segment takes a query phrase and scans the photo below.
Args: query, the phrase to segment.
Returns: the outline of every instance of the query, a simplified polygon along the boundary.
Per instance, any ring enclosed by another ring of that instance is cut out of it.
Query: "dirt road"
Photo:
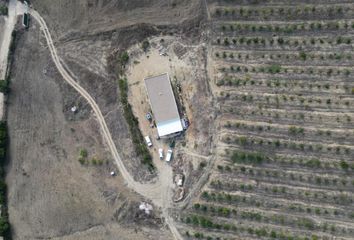
[[[21,4],[16,0],[11,0],[9,1],[8,10],[8,15],[9,16],[5,17],[5,21],[3,30],[2,35],[2,40],[0,48],[0,80],[4,80],[6,76],[7,67],[8,61],[7,63],[8,57],[9,49],[11,41],[11,36],[15,26],[18,14],[23,14],[23,13],[25,9],[25,6]],[[0,119],[3,119],[4,111],[4,97],[3,93],[0,93]]]
[[[104,118],[98,105],[88,93],[88,92],[79,85],[64,67],[58,55],[46,23],[36,10],[31,9],[30,12],[32,16],[40,25],[45,37],[53,60],[58,70],[66,82],[68,83],[85,98],[92,108],[97,118],[97,120],[101,127],[102,135],[106,142],[123,178],[125,179],[127,186],[143,196],[149,199],[157,206],[162,208],[162,214],[175,239],[183,239],[175,226],[173,219],[169,216],[168,211],[172,202],[172,196],[171,187],[173,186],[172,179],[172,170],[164,165],[158,165],[157,169],[160,173],[158,179],[155,183],[150,183],[144,184],[134,181],[134,180],[125,167],[118,152]]]

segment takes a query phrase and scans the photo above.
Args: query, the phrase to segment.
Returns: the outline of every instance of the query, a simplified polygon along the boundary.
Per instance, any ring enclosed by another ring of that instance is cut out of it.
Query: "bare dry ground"
[[[14,234],[14,239],[36,239],[40,238],[73,239],[116,239],[118,233],[125,232],[121,239],[141,239],[141,235],[148,236],[155,240],[157,235],[162,239],[168,239],[168,232],[161,228],[160,220],[154,217],[147,220],[136,210],[141,199],[124,187],[124,181],[118,176],[112,179],[108,173],[114,169],[110,156],[106,150],[95,120],[90,111],[86,112],[86,118],[82,120],[70,120],[69,114],[65,112],[67,107],[64,103],[75,94],[62,80],[51,61],[37,26],[33,23],[31,31],[20,34],[12,70],[11,93],[8,102],[8,116],[10,140],[10,151],[11,161],[9,166],[7,179],[9,191],[9,212]],[[94,157],[108,161],[99,166],[92,163],[81,165],[78,160],[80,148],[87,148],[90,159]],[[144,223],[145,228],[126,228],[133,223]],[[36,59],[36,61],[22,61],[25,59]]]
[[[76,1],[66,0],[62,1],[40,0],[31,1],[35,8],[48,19],[49,25],[51,29],[55,29],[55,33],[60,37],[72,35],[79,35],[84,36],[90,34],[106,32],[129,26],[143,23],[150,25],[172,25],[176,26],[181,23],[200,16],[195,12],[201,5],[200,1],[179,0],[175,1],[147,0],[113,1],[115,0],[80,0]]]
[[[191,189],[187,199],[177,206],[194,206],[183,211],[176,211],[180,216],[179,228],[186,239],[192,239],[191,234],[210,239],[329,239],[333,238],[350,239],[353,234],[353,137],[348,133],[352,127],[353,86],[351,81],[353,40],[353,3],[346,0],[337,1],[301,0],[294,2],[289,0],[275,1],[236,0],[232,1],[102,1],[35,1],[35,6],[47,19],[56,39],[60,54],[73,73],[96,100],[105,115],[117,145],[123,153],[125,163],[137,179],[144,181],[152,178],[134,156],[126,125],[119,108],[116,81],[117,54],[127,49],[131,56],[128,74],[130,85],[130,101],[144,131],[154,133],[144,125],[144,114],[148,109],[141,79],[147,75],[166,71],[182,85],[182,98],[192,124],[185,136],[179,139],[174,165],[175,171],[185,171],[188,185]],[[90,136],[95,144],[100,144],[89,109],[78,97],[69,92],[63,99],[64,119],[81,127],[86,123],[92,124],[85,140],[86,148],[95,149],[100,156],[110,158],[90,141]],[[106,220],[105,208],[101,207],[102,214],[86,212],[89,207],[100,202],[92,196],[83,209],[83,223],[73,226],[77,232],[94,215],[91,225]],[[158,37],[148,39],[156,45],[146,54],[142,53],[139,43],[150,35],[158,36],[167,34],[165,45],[169,57],[160,57],[155,50],[161,44]],[[198,23],[204,12],[203,5],[209,2],[210,20],[205,32],[200,31]],[[78,132],[52,131],[51,141],[55,143],[59,137],[74,135]],[[67,109],[74,104],[81,106],[79,114],[73,117]],[[68,146],[55,144],[55,149],[63,149],[68,156],[75,141]],[[208,179],[208,172],[217,160],[208,183],[199,191]],[[189,38],[179,38],[178,33],[184,31]],[[176,162],[181,162],[185,169],[177,169]],[[204,169],[199,164],[203,161],[210,162]],[[63,125],[59,114],[57,118],[59,127]],[[64,85],[60,85],[64,92],[71,91]],[[42,170],[42,165],[35,164],[33,168]],[[16,138],[24,138],[20,130]],[[55,231],[47,226],[46,232]],[[42,183],[32,187],[37,190]],[[23,124],[32,122],[27,120]]]
[[[5,20],[4,21],[4,16],[0,16],[0,32],[3,32],[4,28],[4,24]],[[0,44],[1,46],[3,40],[3,36],[1,33],[0,38]]]
[[[139,126],[144,136],[149,135],[153,141],[153,146],[150,150],[154,160],[154,164],[163,168],[172,168],[174,173],[180,173],[184,174],[186,182],[185,188],[187,196],[192,191],[191,186],[198,181],[203,172],[200,165],[207,164],[212,150],[212,142],[214,113],[213,108],[213,98],[209,89],[205,66],[206,58],[206,46],[201,42],[196,42],[193,44],[189,44],[182,39],[172,36],[162,36],[148,39],[150,46],[146,52],[143,49],[141,44],[137,44],[128,49],[130,56],[130,63],[127,67],[127,76],[129,87],[129,101],[135,114],[139,121]],[[181,91],[176,90],[176,97],[181,114],[186,114],[191,124],[187,131],[176,139],[176,146],[174,149],[174,158],[171,164],[159,159],[158,154],[158,149],[163,148],[166,154],[171,139],[164,139],[156,140],[157,133],[156,128],[150,128],[149,123],[144,117],[147,112],[151,111],[143,79],[148,76],[158,75],[167,72],[175,90],[179,84]],[[165,175],[168,171],[162,170],[160,174]]]
[[[157,34],[160,32],[177,33],[181,31],[187,31],[200,21],[200,14],[190,14],[201,5],[198,1],[177,1],[173,4],[162,1],[130,1],[124,4],[113,1],[98,1],[97,5],[93,5],[88,1],[82,1],[82,9],[75,6],[71,8],[83,13],[75,13],[76,17],[81,14],[85,17],[76,20],[69,12],[66,19],[55,15],[58,10],[65,12],[64,7],[68,5],[63,2],[54,4],[48,1],[34,2],[33,5],[46,17],[52,33],[58,37],[58,47],[60,54],[72,73],[76,76],[80,83],[95,99],[105,117],[117,147],[123,155],[123,160],[128,169],[135,169],[130,173],[138,180],[148,180],[154,177],[145,167],[140,165],[140,160],[136,158],[132,148],[132,144],[125,121],[122,116],[122,109],[120,108],[117,89],[117,56],[121,51],[153,34]],[[86,17],[100,16],[105,15],[105,23],[91,25],[92,21],[85,21]],[[59,27],[54,24],[59,20],[64,21]],[[165,25],[168,18],[172,25]],[[51,15],[46,15],[49,8]],[[66,104],[74,104],[69,100]],[[135,16],[142,16],[137,20]],[[63,30],[63,26],[68,27]],[[71,30],[76,32],[71,34]]]
[[[15,239],[118,239],[170,239],[170,234],[163,225],[157,209],[149,218],[136,210],[139,202],[143,200],[126,188],[120,176],[111,179],[109,172],[115,169],[113,162],[102,140],[98,125],[87,103],[62,80],[50,58],[43,38],[36,23],[32,20],[30,30],[19,34],[14,63],[12,69],[11,94],[9,98],[8,118],[10,139],[10,162],[7,179],[9,191],[9,213]],[[123,50],[151,35],[161,32],[174,34],[192,29],[200,19],[200,15],[195,13],[200,6],[200,1],[176,1],[170,4],[163,1],[128,1],[124,4],[113,1],[32,1],[33,5],[46,19],[54,36],[60,57],[71,73],[96,101],[105,117],[115,142],[122,155],[126,165],[137,180],[147,180],[153,177],[135,156],[127,127],[119,105],[117,85],[116,66],[117,54]],[[78,160],[81,148],[88,149],[88,163],[81,165]],[[75,115],[69,110],[73,106],[78,106],[78,111]],[[92,158],[103,160],[103,165],[93,163]]]

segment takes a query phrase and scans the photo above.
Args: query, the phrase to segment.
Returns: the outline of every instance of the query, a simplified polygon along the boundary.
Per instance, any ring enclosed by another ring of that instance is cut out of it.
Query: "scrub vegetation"
[[[138,124],[138,119],[135,117],[133,112],[131,106],[128,101],[128,87],[127,80],[125,79],[120,79],[119,82],[120,97],[121,103],[123,106],[124,112],[124,116],[129,126],[129,128],[131,136],[135,149],[136,154],[141,158],[142,163],[147,165],[152,172],[154,170],[154,166],[153,164],[151,155],[148,149],[140,130]]]

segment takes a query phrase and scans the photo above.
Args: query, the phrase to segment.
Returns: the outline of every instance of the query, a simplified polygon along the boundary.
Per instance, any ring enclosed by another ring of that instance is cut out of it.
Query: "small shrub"
[[[80,157],[83,158],[87,158],[88,154],[87,150],[85,149],[81,149],[80,152]]]
[[[78,160],[80,163],[80,164],[84,165],[82,164],[86,164],[84,163],[86,162],[84,158],[80,157]]]
[[[240,136],[238,140],[240,145],[246,145],[247,143],[247,138],[243,136],[241,136],[241,138]]]
[[[119,57],[119,63],[124,66],[125,65],[126,65],[129,60],[129,55],[126,51],[122,53]]]
[[[206,163],[207,162],[203,161],[201,163],[200,161],[199,168],[200,169],[204,169],[202,168],[206,167]]]
[[[281,66],[279,65],[274,64],[268,67],[268,72],[272,74],[279,73],[280,73],[281,69]]]
[[[306,60],[307,56],[307,54],[306,53],[302,51],[302,52],[299,53],[300,60],[301,58],[304,62]]]
[[[148,48],[149,50],[150,44],[148,40],[144,40],[146,41],[143,41],[142,46],[143,51],[146,52],[147,52]],[[128,57],[129,59],[129,56]]]
[[[342,160],[340,163],[340,167],[344,170],[348,170],[349,166],[349,165],[346,161]]]
[[[230,39],[226,38],[224,40],[224,45],[227,46],[230,44],[229,40]]]

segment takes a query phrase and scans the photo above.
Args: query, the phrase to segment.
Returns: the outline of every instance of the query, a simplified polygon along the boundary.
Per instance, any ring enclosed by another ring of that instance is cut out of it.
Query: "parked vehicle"
[[[152,146],[152,143],[149,136],[145,136],[145,140],[149,148],[150,147]]]
[[[189,127],[189,123],[188,119],[184,118],[182,118],[182,125],[184,130],[185,128],[185,130]]]
[[[170,148],[167,152],[165,160],[168,162],[170,162],[172,157],[172,153],[173,153],[171,149]]]
[[[152,116],[150,112],[149,111],[146,115],[146,119],[150,121],[152,120]]]
[[[159,150],[159,155],[160,159],[163,159],[163,150],[164,149],[160,148],[159,148],[158,152]]]

